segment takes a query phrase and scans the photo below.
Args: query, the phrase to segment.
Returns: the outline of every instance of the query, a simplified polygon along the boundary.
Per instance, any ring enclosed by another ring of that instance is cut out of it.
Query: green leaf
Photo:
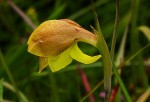
[[[112,68],[112,64],[110,54],[108,48],[108,47],[103,36],[101,32],[100,31],[98,37],[98,41],[97,45],[102,56],[102,60],[104,68],[104,87],[106,94],[106,100],[108,100],[110,94],[111,88],[111,82]]]
[[[108,47],[101,31],[100,25],[98,19],[96,12],[94,10],[95,16],[96,24],[98,32],[93,28],[94,33],[97,34],[98,38],[97,47],[98,48],[100,53],[101,53],[102,57],[102,61],[104,69],[104,87],[106,95],[105,100],[106,101],[108,101],[111,89],[111,82],[112,68],[112,63],[111,58]]]
[[[48,63],[50,67],[50,68],[52,71],[53,72],[60,70],[64,68],[71,63],[73,59],[72,59],[70,55],[70,51],[72,47],[73,46],[70,47],[63,52],[59,55],[55,57],[48,57]]]
[[[3,79],[0,79],[0,102],[4,101],[3,100]]]
[[[79,62],[86,64],[89,64],[97,61],[101,56],[101,55],[94,56],[90,56],[83,53],[79,48],[77,44],[77,42],[72,48],[70,52],[70,55],[71,57]]]
[[[139,30],[143,32],[143,33],[147,38],[150,42],[150,28],[146,26],[141,26],[140,25]]]
[[[121,43],[119,49],[116,59],[116,62],[115,63],[117,66],[124,61],[124,58],[125,48],[127,37],[128,27],[126,27],[126,28],[123,35]]]
[[[117,79],[122,90],[126,98],[127,102],[132,102],[131,98],[122,80],[120,76],[119,75],[118,71],[113,62],[113,68],[112,66],[113,70],[113,71],[115,75],[115,76]]]

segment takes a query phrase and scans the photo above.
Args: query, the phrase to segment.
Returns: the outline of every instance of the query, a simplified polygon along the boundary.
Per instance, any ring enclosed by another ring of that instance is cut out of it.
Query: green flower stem
[[[60,100],[59,101],[59,96],[56,84],[53,73],[52,73],[50,69],[48,70],[49,74],[49,78],[51,83],[50,86],[51,84],[50,88],[51,86],[51,91],[50,91],[52,95],[53,99],[50,101],[55,102],[59,102]]]

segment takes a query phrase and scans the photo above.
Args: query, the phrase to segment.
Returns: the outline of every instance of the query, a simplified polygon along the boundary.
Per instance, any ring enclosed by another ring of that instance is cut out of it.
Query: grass
[[[9,2],[2,0],[4,1],[0,1],[1,4],[0,9],[0,47],[1,51],[0,56],[0,100],[14,101],[25,102],[57,102],[85,102],[89,101],[89,95],[91,94],[94,96],[95,102],[103,102],[104,99],[105,98],[99,95],[104,92],[104,87],[103,83],[104,75],[104,70],[101,59],[93,64],[88,65],[84,65],[79,63],[75,61],[65,69],[58,72],[52,74],[48,66],[42,73],[38,74],[38,58],[32,55],[27,52],[27,47],[26,43],[35,26],[37,26],[45,20],[54,19],[68,18],[74,20],[86,29],[92,31],[90,25],[96,28],[95,25],[94,16],[92,10],[92,5],[91,1],[83,0],[67,0],[63,1],[59,0],[52,0],[34,1],[30,1],[26,2],[17,0],[13,0],[14,5],[24,13],[23,18],[19,14],[13,7],[10,3],[10,0],[8,0]],[[120,0],[119,13],[119,20],[118,25],[115,32],[117,32],[116,43],[114,42],[115,47],[113,49],[112,53],[114,53],[113,62],[116,67],[113,71],[116,74],[112,76],[111,83],[111,90],[115,90],[116,95],[110,92],[110,96],[114,98],[108,100],[111,102],[118,102],[114,100],[121,100],[122,96],[125,101],[125,102],[141,100],[150,101],[147,93],[149,89],[149,82],[150,78],[149,73],[149,69],[150,65],[144,63],[149,62],[150,55],[149,53],[150,51],[149,42],[146,37],[138,29],[141,25],[150,26],[149,19],[150,17],[149,12],[150,8],[149,5],[150,1],[142,0]],[[94,0],[95,7],[103,35],[109,51],[111,48],[112,36],[114,29],[114,24],[116,12],[116,3],[112,1],[108,0]],[[119,66],[115,65],[115,62],[119,53],[118,51],[121,45],[122,37],[126,28],[127,28],[127,38],[124,47],[122,47],[122,51],[124,51],[124,57],[121,62]],[[91,88],[91,92],[87,93],[82,82],[82,79],[80,75],[77,70],[79,64],[82,69],[88,80],[88,82]],[[80,47],[84,47],[83,52],[86,52],[90,55],[94,55],[99,54],[98,49],[92,49],[82,43]],[[115,87],[119,87],[120,91],[116,90]],[[116,71],[119,67],[119,73]],[[118,94],[121,96],[121,97],[115,96]],[[124,98],[127,97],[128,101]],[[25,20],[27,17],[28,21]],[[118,86],[116,85],[121,82]]]

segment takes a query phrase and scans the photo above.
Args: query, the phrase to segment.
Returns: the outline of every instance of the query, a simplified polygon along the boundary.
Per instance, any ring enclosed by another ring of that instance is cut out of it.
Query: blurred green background
[[[58,19],[67,18],[73,20],[78,23],[86,29],[92,32],[91,26],[95,27],[95,23],[94,16],[92,9],[92,4],[90,0],[26,0],[0,0],[0,47],[1,51],[0,58],[0,76],[2,83],[2,87],[0,98],[14,102],[26,101],[27,102],[77,102],[86,95],[86,92],[83,85],[81,77],[77,69],[78,65],[82,68],[88,79],[90,84],[91,88],[95,87],[97,83],[101,82],[103,79],[103,69],[102,65],[101,60],[97,62],[90,65],[83,65],[75,61],[73,63],[63,70],[52,74],[48,67],[42,72],[43,73],[38,74],[38,57],[34,56],[27,52],[27,41],[35,26],[37,26],[44,21],[54,19]],[[128,28],[127,37],[125,46],[122,50],[124,51],[124,57],[125,59],[133,55],[148,43],[147,38],[137,28],[142,25],[150,26],[150,0],[120,0],[120,5],[119,24],[117,32],[117,37],[114,62],[116,61],[123,36],[126,28]],[[134,102],[148,89],[150,80],[150,66],[149,62],[150,58],[150,48],[148,48],[142,53],[141,53],[126,66],[123,67],[121,76],[130,94],[133,101]],[[94,0],[96,12],[97,12],[103,34],[107,43],[110,49],[111,43],[115,17],[115,8],[116,4],[115,0]],[[84,43],[80,43],[79,46],[82,50],[84,52],[90,55],[94,55],[98,54],[98,50]],[[104,91],[102,84],[93,94],[96,102],[103,102],[103,98],[99,95]],[[122,92],[117,91],[117,93],[120,93],[121,97],[117,97],[115,102],[122,102],[118,100],[122,97],[125,102],[126,101]],[[112,77],[112,88],[116,87],[117,83],[115,77]],[[20,91],[24,98],[19,99]],[[89,102],[88,97],[84,102]],[[19,92],[16,92],[14,88],[17,88]],[[19,9],[21,12],[16,11]],[[29,23],[25,22],[29,20]],[[29,19],[25,17],[29,17]]]

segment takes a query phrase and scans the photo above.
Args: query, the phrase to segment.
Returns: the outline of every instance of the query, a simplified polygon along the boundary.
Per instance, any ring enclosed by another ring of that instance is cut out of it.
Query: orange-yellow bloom
[[[86,55],[78,48],[77,43],[78,42],[80,41],[88,43],[96,47],[97,40],[97,36],[94,34],[86,30],[76,23],[74,21],[66,19],[63,19],[59,20],[52,20],[46,21],[40,25],[34,30],[29,39],[27,45],[28,43],[28,52],[29,52],[40,57],[40,67],[39,71],[42,71],[48,64],[53,72],[57,71],[65,67],[71,63],[73,59],[86,64],[92,63],[99,59],[101,56],[99,55],[91,57],[91,56]]]

